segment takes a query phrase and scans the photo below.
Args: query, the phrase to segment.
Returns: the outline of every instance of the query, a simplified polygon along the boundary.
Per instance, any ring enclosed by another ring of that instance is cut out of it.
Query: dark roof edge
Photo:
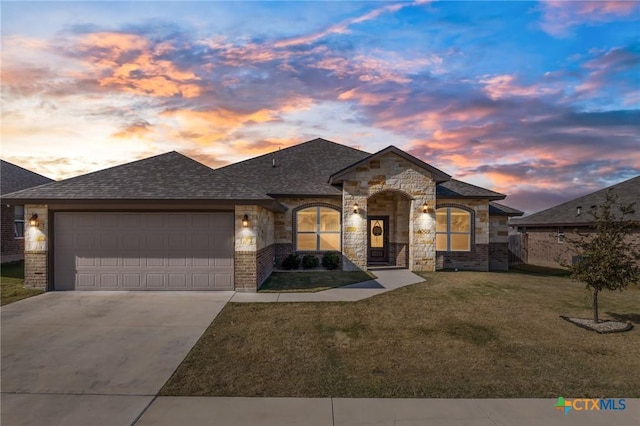
[[[336,194],[334,193],[330,194],[310,193],[312,194],[296,193],[267,193],[266,195],[273,198],[282,198],[303,197],[307,197],[330,198],[337,198],[341,199],[343,194]]]
[[[274,199],[216,199],[196,198],[174,199],[160,199],[156,198],[152,199],[81,199],[65,198],[67,199],[45,198],[32,199],[26,198],[14,198],[2,196],[0,198],[3,204],[17,205],[34,204],[77,205],[75,204],[98,205],[120,205],[125,206],[131,204],[155,204],[208,205],[256,205],[261,206],[273,211],[284,212],[287,208]]]
[[[490,196],[472,195],[468,196],[460,195],[448,195],[444,196],[444,195],[436,197],[436,201],[440,200],[455,199],[480,199],[492,201],[497,200],[502,200],[506,198],[508,196],[500,194],[502,195]]]
[[[522,216],[524,212],[514,208],[492,201],[489,204],[489,216],[505,216],[509,217]]]
[[[433,178],[436,183],[444,182],[452,178],[451,176],[436,168],[419,159],[392,145],[387,147],[362,159],[339,171],[330,176],[329,181],[330,184],[335,184],[340,182],[340,178],[354,168],[362,164],[387,153],[392,152],[400,156],[418,166],[432,173]]]

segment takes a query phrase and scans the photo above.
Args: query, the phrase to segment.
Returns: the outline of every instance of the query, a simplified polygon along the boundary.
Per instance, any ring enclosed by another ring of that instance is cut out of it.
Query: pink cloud
[[[555,0],[548,0],[542,2],[543,19],[540,25],[543,30],[551,35],[560,37],[566,36],[571,28],[577,25],[588,23],[608,22],[624,17],[631,16],[638,8],[640,4],[636,1],[577,1]]]

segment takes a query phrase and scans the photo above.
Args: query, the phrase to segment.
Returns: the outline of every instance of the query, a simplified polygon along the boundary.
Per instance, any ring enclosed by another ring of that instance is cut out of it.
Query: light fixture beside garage
[[[38,218],[38,214],[37,213],[33,213],[30,218],[29,222],[30,226],[38,226],[39,222]]]
[[[247,227],[249,226],[249,218],[247,214],[245,214],[242,219],[242,226],[246,228]]]

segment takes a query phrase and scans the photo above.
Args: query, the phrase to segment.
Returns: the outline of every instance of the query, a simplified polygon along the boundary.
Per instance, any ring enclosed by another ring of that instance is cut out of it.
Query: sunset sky
[[[176,149],[214,168],[319,137],[373,152],[393,144],[463,181],[510,194],[505,203],[530,213],[640,174],[640,2],[580,2],[576,1],[510,2],[166,2],[160,1],[82,2],[2,2],[2,159],[59,180]]]

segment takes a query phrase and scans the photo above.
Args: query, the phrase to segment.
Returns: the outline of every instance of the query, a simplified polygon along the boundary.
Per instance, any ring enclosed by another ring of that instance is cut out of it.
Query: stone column
[[[367,270],[367,217],[368,211],[366,194],[364,195],[354,194],[343,191],[343,206],[342,210],[343,216],[342,250],[343,254],[343,271],[350,271]],[[354,205],[358,203],[358,213],[354,213]]]
[[[256,292],[258,283],[257,258],[257,250],[258,216],[258,206],[252,205],[237,205],[235,208],[235,230],[234,275],[234,286],[236,291],[243,292]],[[248,226],[244,227],[242,223],[245,213],[250,221]]]
[[[47,205],[25,205],[25,261],[24,265],[25,283],[25,287],[29,287],[41,289],[46,291],[48,288],[48,265],[49,221]],[[33,214],[37,214],[37,225],[31,225],[30,220]]]

